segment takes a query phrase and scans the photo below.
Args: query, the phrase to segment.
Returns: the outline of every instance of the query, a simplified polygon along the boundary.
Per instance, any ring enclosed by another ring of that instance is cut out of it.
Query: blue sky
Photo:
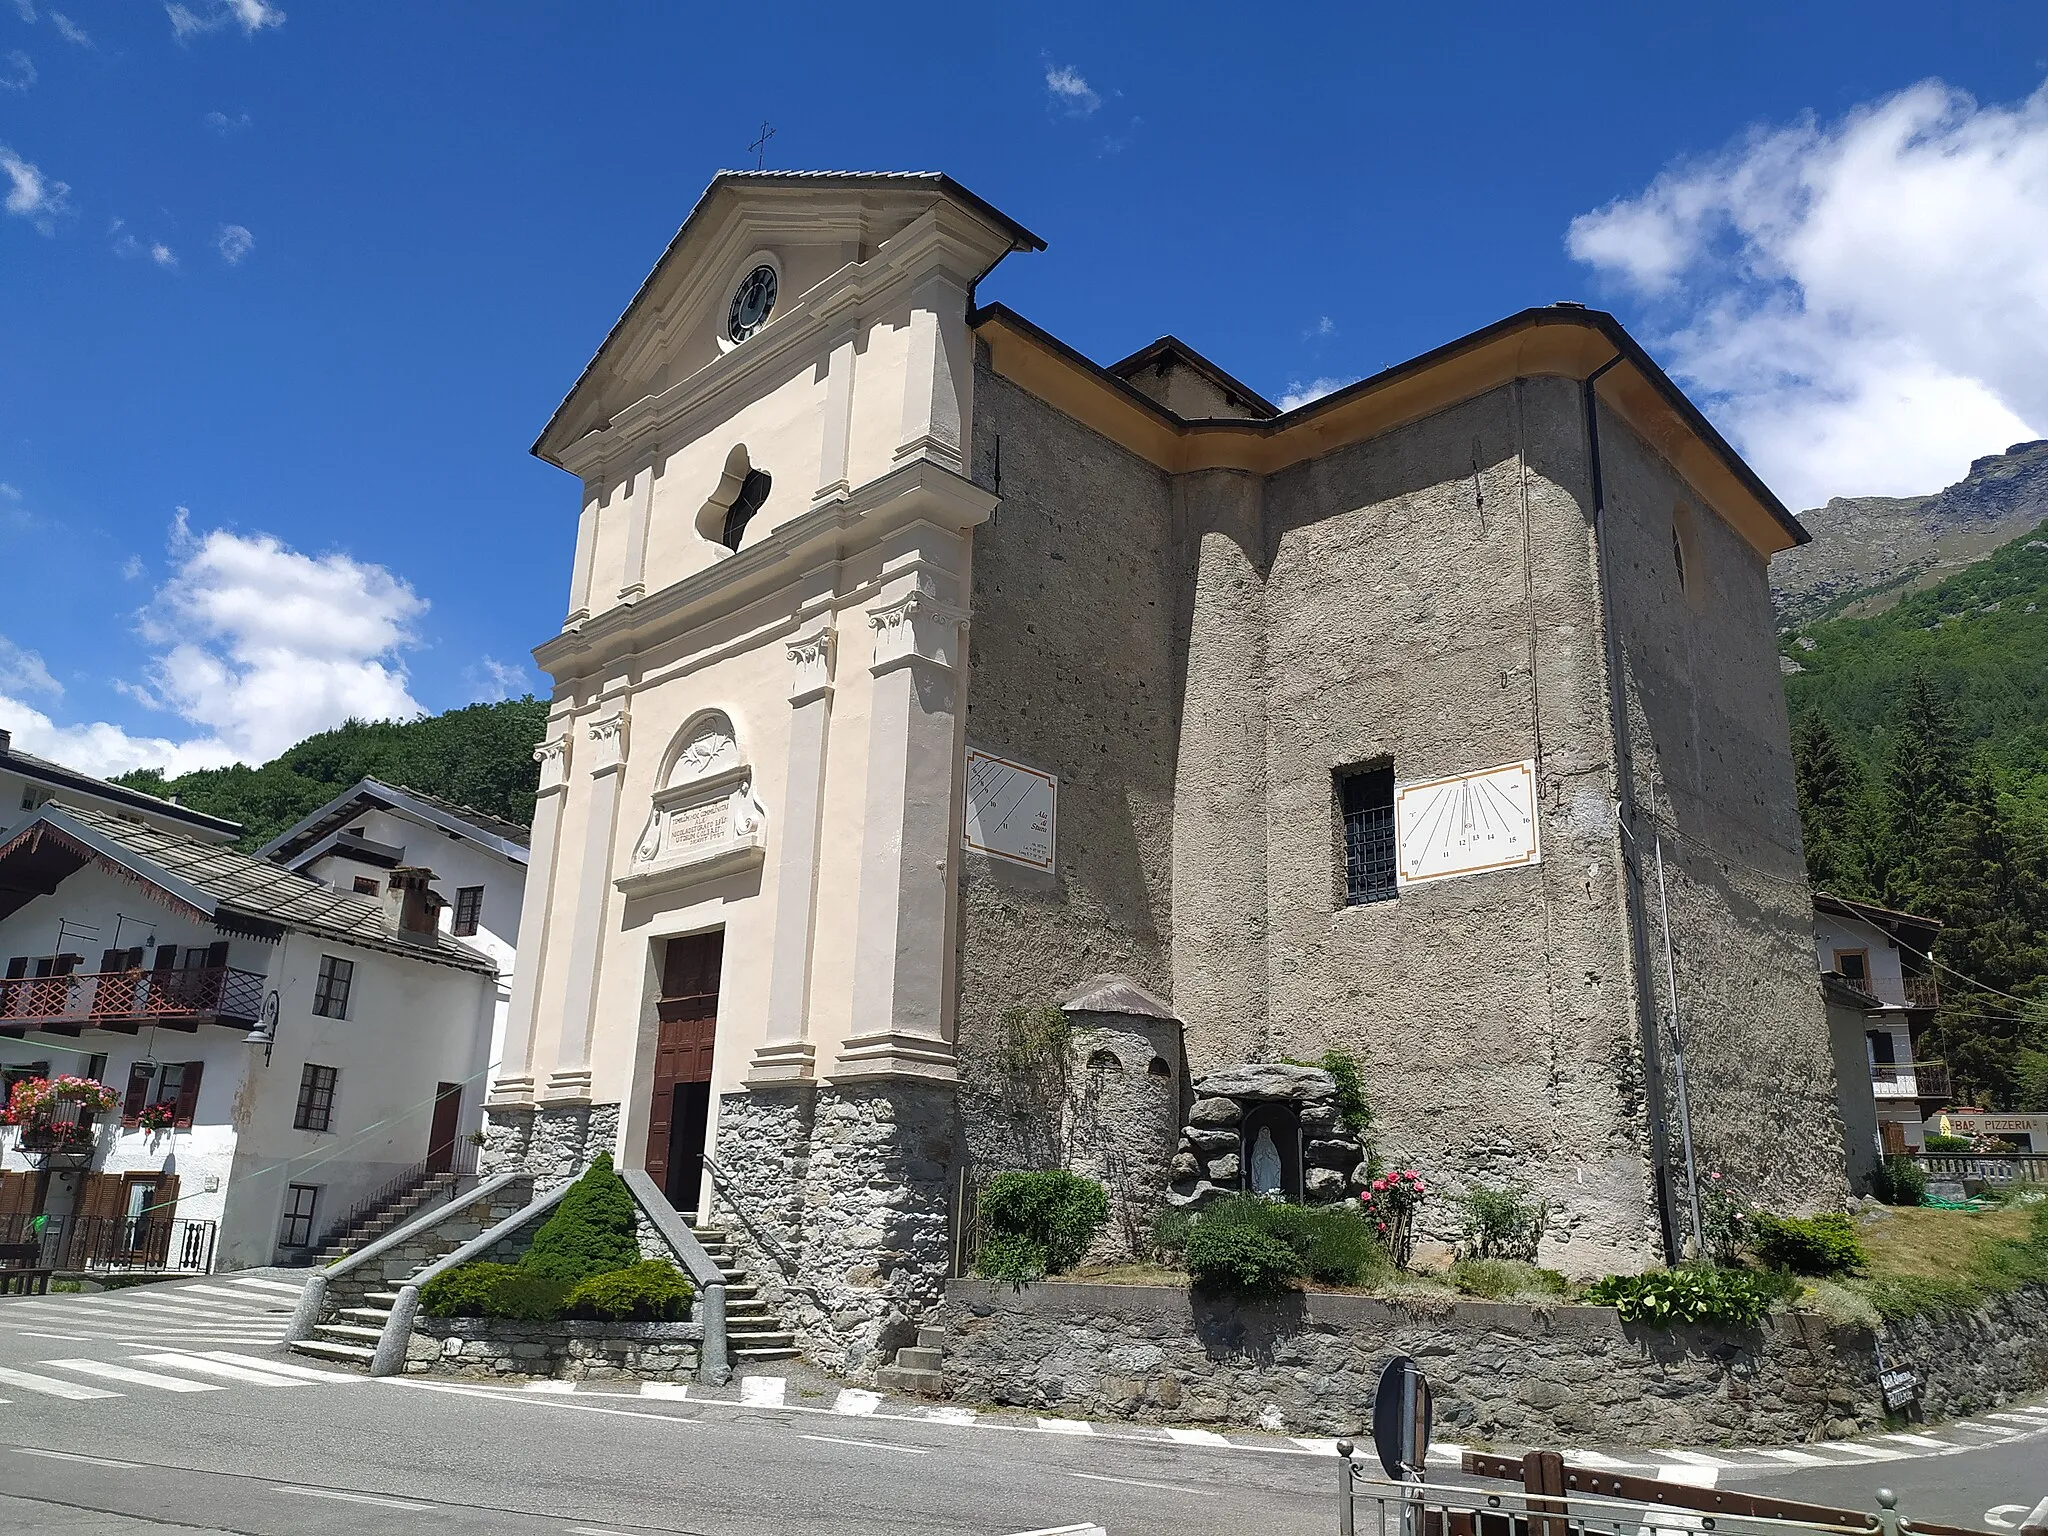
[[[1172,330],[1272,397],[1301,397],[1391,364],[1529,304],[1574,297],[1619,311],[1791,501],[1933,489],[2014,439],[2048,433],[2048,15],[2039,4],[1253,8],[1203,5],[718,8],[663,4],[0,0],[0,720],[21,744],[96,771],[260,758],[347,715],[433,711],[540,685],[527,651],[560,624],[578,489],[525,450],[713,172],[740,163],[765,117],[770,167],[944,169],[1049,240],[1048,252],[1008,260],[983,288],[1104,362]]]

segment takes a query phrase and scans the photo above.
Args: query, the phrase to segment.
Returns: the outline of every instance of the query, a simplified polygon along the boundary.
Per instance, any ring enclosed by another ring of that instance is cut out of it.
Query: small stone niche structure
[[[1105,973],[1061,993],[1057,1002],[1070,1024],[1072,1054],[1064,1124],[1070,1170],[1099,1180],[1107,1190],[1111,1215],[1086,1256],[1088,1263],[1121,1263],[1145,1252],[1153,1216],[1164,1198],[1182,1110],[1183,1058],[1182,1025],[1168,1003],[1126,976]]]
[[[1336,1080],[1323,1069],[1278,1063],[1254,1063],[1209,1074],[1192,1084],[1193,1103],[1169,1169],[1168,1204],[1198,1209],[1229,1193],[1252,1192],[1310,1204],[1332,1203],[1363,1190],[1370,1176],[1364,1146],[1338,1115]]]

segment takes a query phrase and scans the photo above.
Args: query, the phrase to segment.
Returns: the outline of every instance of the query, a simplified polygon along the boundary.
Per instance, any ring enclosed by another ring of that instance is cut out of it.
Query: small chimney
[[[0,755],[11,751],[11,730],[4,728],[0,728]]]
[[[401,866],[391,870],[383,896],[383,909],[386,926],[399,935],[431,940],[438,930],[438,914],[443,902],[431,889],[432,871],[423,867]]]

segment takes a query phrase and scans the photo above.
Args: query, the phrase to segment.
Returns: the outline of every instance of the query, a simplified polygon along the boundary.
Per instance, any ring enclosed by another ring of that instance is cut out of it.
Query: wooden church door
[[[701,1195],[704,1144],[709,1125],[710,1097],[723,943],[723,930],[667,940],[664,950],[658,1008],[658,1033],[645,1168],[679,1213],[695,1214]]]

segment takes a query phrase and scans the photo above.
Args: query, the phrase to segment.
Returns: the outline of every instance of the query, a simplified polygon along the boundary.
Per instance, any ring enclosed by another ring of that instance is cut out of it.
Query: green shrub
[[[688,1279],[668,1260],[652,1259],[589,1277],[571,1287],[565,1299],[566,1312],[572,1317],[609,1321],[659,1322],[687,1320],[695,1290]]]
[[[635,1233],[637,1208],[623,1180],[614,1171],[609,1153],[600,1153],[567,1193],[535,1235],[521,1265],[529,1273],[570,1284],[637,1263],[640,1257]]]
[[[1151,1245],[1155,1258],[1164,1265],[1173,1266],[1180,1264],[1193,1221],[1192,1213],[1183,1209],[1163,1207],[1154,1214],[1151,1232]]]
[[[1186,1243],[1185,1260],[1196,1289],[1248,1297],[1270,1296],[1286,1291],[1301,1272],[1299,1257],[1292,1247],[1250,1227],[1204,1220],[1195,1223]]]
[[[1894,1206],[1917,1207],[1924,1202],[1928,1180],[1925,1172],[1910,1155],[1893,1154],[1883,1158],[1871,1176],[1871,1193],[1882,1203]]]
[[[1296,1256],[1299,1273],[1327,1285],[1367,1286],[1390,1268],[1385,1250],[1368,1221],[1354,1205],[1322,1206],[1294,1205],[1254,1196],[1237,1195],[1215,1202],[1196,1219],[1195,1226],[1229,1227],[1254,1232],[1288,1246]]]
[[[1624,1322],[1666,1327],[1682,1324],[1705,1323],[1747,1328],[1760,1322],[1781,1290],[1781,1282],[1739,1270],[1694,1265],[1683,1269],[1605,1277],[1587,1288],[1586,1299],[1596,1304],[1615,1306]]]
[[[1930,1153],[1947,1153],[1968,1154],[1974,1150],[1974,1144],[1969,1138],[1935,1133],[1925,1136],[1925,1150]]]
[[[1015,1281],[1063,1272],[1077,1263],[1108,1216],[1107,1192],[1097,1181],[1059,1170],[997,1173],[982,1191],[978,1205],[984,1238],[976,1267],[984,1274]]]
[[[1364,1090],[1362,1073],[1354,1055],[1342,1049],[1331,1049],[1314,1061],[1282,1057],[1284,1064],[1319,1068],[1330,1074],[1336,1084],[1336,1105],[1340,1121],[1360,1142],[1366,1145],[1369,1159],[1371,1155],[1373,1114]]]
[[[568,1284],[534,1274],[520,1266],[475,1262],[457,1266],[436,1277],[421,1292],[421,1308],[430,1316],[492,1318],[534,1322],[555,1321],[562,1316]]]
[[[1569,1283],[1560,1272],[1513,1259],[1465,1258],[1454,1263],[1446,1276],[1450,1284],[1461,1293],[1490,1300],[1501,1301],[1524,1297],[1561,1297],[1568,1293]]]
[[[1525,1188],[1491,1189],[1475,1186],[1461,1198],[1464,1213],[1463,1242],[1467,1258],[1534,1261],[1547,1223],[1548,1204],[1529,1198]]]
[[[1756,1212],[1750,1219],[1752,1247],[1765,1265],[1823,1279],[1862,1271],[1869,1259],[1850,1219],[1844,1214],[1829,1214],[1808,1218],[1787,1218]]]

